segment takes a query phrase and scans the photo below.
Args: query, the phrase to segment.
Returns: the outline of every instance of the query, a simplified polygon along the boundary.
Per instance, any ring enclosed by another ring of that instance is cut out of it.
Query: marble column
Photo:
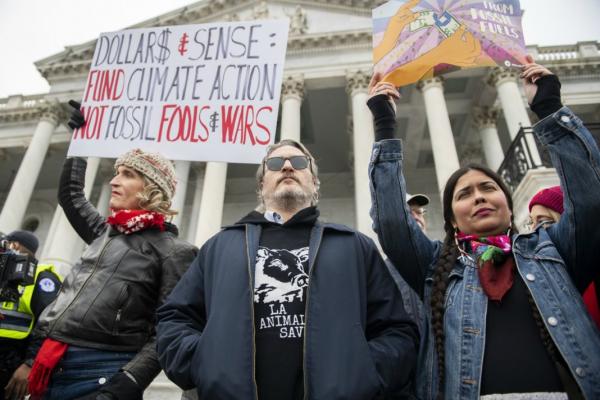
[[[205,241],[218,232],[221,226],[225,193],[227,172],[227,163],[219,162],[208,162],[206,165],[199,213],[194,244],[199,247],[203,245]]]
[[[72,227],[59,204],[55,213],[46,241],[43,254],[39,261],[45,264],[53,264],[64,277],[69,273],[71,268],[81,255],[85,244]],[[93,188],[93,184],[97,174],[100,164],[100,158],[90,157],[88,161],[85,178],[84,193],[85,197],[89,200]]]
[[[282,89],[281,100],[282,108],[281,131],[281,140],[286,139],[291,139],[300,142],[301,138],[301,107],[304,95],[304,82],[303,77],[295,77],[289,76],[282,82]]]
[[[369,73],[362,71],[354,71],[347,74],[347,91],[351,98],[352,113],[353,137],[354,173],[356,229],[369,236],[377,238],[372,229],[372,223],[369,213],[371,203],[368,174],[368,166],[370,158],[371,149],[374,141],[374,133],[373,122],[371,113],[366,104],[368,97],[368,86],[370,79]]]
[[[191,163],[190,161],[179,160],[174,162],[177,184],[175,194],[172,200],[171,208],[179,212],[174,217],[172,222],[180,228],[181,223],[183,216],[188,183],[189,174]]]
[[[110,184],[110,179],[106,179],[102,184],[99,198],[96,207],[99,213],[104,216],[109,216],[109,207],[111,195],[112,188]]]
[[[195,242],[196,233],[197,233],[198,220],[202,198],[203,187],[204,177],[205,172],[204,169],[204,164],[199,164],[192,167],[195,173],[196,178],[195,179],[194,193],[193,195],[191,215],[189,217],[190,222],[187,228],[186,240],[191,243]]]
[[[37,180],[46,156],[52,135],[63,116],[63,112],[57,103],[52,103],[45,106],[42,110],[42,114],[25,153],[9,192],[0,215],[0,231],[6,233],[16,230],[20,228],[28,206]]]
[[[515,139],[521,127],[530,127],[532,125],[527,112],[525,103],[517,82],[519,71],[502,67],[494,67],[488,76],[487,83],[496,88],[511,140]],[[530,135],[525,136],[526,141],[531,153],[531,162],[535,165],[541,165],[541,160],[534,138]]]
[[[498,110],[490,107],[479,107],[474,110],[474,125],[478,130],[481,138],[484,154],[488,167],[495,171],[497,171],[504,159],[504,155],[501,143],[498,134],[496,123],[498,115]]]
[[[417,88],[423,93],[429,132],[434,160],[439,192],[442,193],[447,180],[454,171],[460,166],[455,144],[443,91],[443,79],[440,77],[433,78],[421,81],[417,84]]]

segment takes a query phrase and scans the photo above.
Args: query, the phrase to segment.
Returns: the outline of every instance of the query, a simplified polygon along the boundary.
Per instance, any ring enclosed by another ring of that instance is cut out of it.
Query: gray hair
[[[313,177],[315,188],[311,201],[311,206],[317,206],[319,198],[320,181],[318,177],[318,169],[315,158],[313,156],[305,146],[301,143],[291,139],[284,139],[267,147],[267,152],[265,156],[261,161],[256,173],[257,187],[258,207],[255,209],[260,212],[264,212],[265,210],[264,200],[262,197],[261,192],[262,184],[265,173],[265,162],[272,152],[279,148],[286,146],[291,146],[300,150],[309,160],[309,169]]]

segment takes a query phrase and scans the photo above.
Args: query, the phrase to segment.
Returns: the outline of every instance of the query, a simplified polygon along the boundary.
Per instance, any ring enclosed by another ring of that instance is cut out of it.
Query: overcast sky
[[[77,0],[0,0],[0,99],[13,94],[27,94],[46,93],[50,87],[38,72],[33,63],[63,50],[65,46],[78,44],[94,39],[102,32],[116,31],[194,2],[189,0]],[[579,41],[600,40],[600,0],[521,0],[520,4],[525,11],[523,23],[526,43],[542,45],[573,44]]]

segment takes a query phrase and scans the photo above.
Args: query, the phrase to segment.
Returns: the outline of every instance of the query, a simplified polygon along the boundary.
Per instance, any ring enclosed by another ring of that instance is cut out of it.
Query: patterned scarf
[[[165,219],[163,214],[157,212],[145,210],[112,210],[112,215],[107,218],[107,223],[112,226],[120,232],[126,235],[153,227],[156,227],[162,231],[165,231]]]
[[[480,237],[473,235],[468,235],[458,231],[457,236],[458,241],[464,243],[468,243],[473,253],[477,255],[478,274],[483,290],[490,300],[496,301],[500,301],[512,286],[514,281],[514,273],[515,265],[510,238],[507,234],[494,236]]]

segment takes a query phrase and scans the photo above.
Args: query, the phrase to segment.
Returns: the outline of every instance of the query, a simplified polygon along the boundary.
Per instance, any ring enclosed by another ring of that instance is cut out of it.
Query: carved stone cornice
[[[289,32],[290,36],[296,36],[304,34],[308,31],[308,21],[306,11],[299,5],[297,5],[293,13],[294,14],[289,15],[290,21],[290,27]]]
[[[416,88],[420,91],[423,92],[427,89],[434,87],[438,87],[442,89],[443,91],[443,84],[444,80],[443,76],[436,76],[434,77],[422,80],[417,82]]]
[[[333,50],[363,48],[371,48],[372,44],[372,32],[368,29],[363,30],[320,33],[289,37],[288,43],[287,54],[290,55],[308,52],[328,52]]]
[[[508,82],[515,82],[519,76],[520,70],[512,68],[500,67],[493,67],[490,72],[486,78],[486,83],[491,86],[496,87],[503,83]]]
[[[347,80],[347,84],[346,89],[347,93],[352,96],[358,93],[367,93],[369,83],[371,78],[371,74],[361,70],[356,71],[348,71],[346,76]]]
[[[365,30],[332,32],[295,36],[288,38],[287,54],[291,55],[309,52],[326,52],[336,50],[354,48],[370,48],[372,45],[372,35],[370,30]],[[86,76],[89,72],[93,55],[95,43],[90,44],[91,49],[83,50],[77,53],[72,53],[72,59],[70,55],[66,55],[61,60],[47,64],[37,64],[38,71],[47,79],[61,76],[72,75],[79,75]]]
[[[35,107],[30,107],[28,108],[20,108],[16,109],[0,110],[0,123],[18,123],[29,122],[39,120],[42,114],[41,108]]]
[[[304,97],[304,91],[305,89],[303,76],[288,76],[283,80],[282,85],[282,101],[289,97],[293,97],[302,100]]]
[[[473,114],[473,123],[477,129],[491,128],[495,128],[497,119],[499,115],[499,110],[495,108],[491,107],[475,107]]]
[[[572,61],[568,62],[563,62],[545,63],[544,66],[545,66],[562,79],[567,77],[572,78],[576,78],[579,80],[592,79],[596,79],[600,78],[600,60],[581,60],[576,63]]]

